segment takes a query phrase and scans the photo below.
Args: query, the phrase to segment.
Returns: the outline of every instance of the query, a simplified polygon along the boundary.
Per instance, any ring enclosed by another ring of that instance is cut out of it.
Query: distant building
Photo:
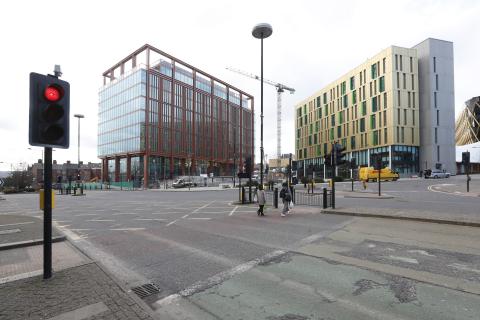
[[[296,120],[295,125],[296,153],[300,175],[306,173],[306,168],[315,168],[316,175],[327,176],[323,157],[329,153],[333,142],[341,143],[346,149],[348,160],[355,158],[358,166],[373,166],[371,158],[380,154],[384,167],[389,167],[405,176],[416,174],[422,169],[431,168],[440,168],[455,173],[454,116],[453,56],[453,43],[441,40],[428,39],[412,48],[389,47],[296,105]],[[349,176],[351,171],[346,166],[339,168],[339,175]]]
[[[70,178],[73,182],[77,181],[77,175],[80,174],[80,181],[85,182],[100,180],[101,178],[101,163],[93,163],[89,162],[86,164],[80,161],[80,167],[76,164],[69,161],[62,164],[58,164],[56,160],[53,160],[52,167],[52,183],[56,183],[60,178],[65,184]],[[34,183],[33,187],[38,187],[39,183],[43,183],[43,170],[44,168],[42,160],[38,160],[38,162],[28,167],[28,171],[32,172],[33,182]]]
[[[232,176],[242,165],[245,158],[254,156],[254,110],[253,97],[221,80],[147,44],[103,72],[104,84],[99,93],[98,152],[98,157],[102,159],[103,179],[115,183],[129,180],[142,181],[144,186],[151,186],[160,180],[167,179],[182,175],[214,174]]]
[[[273,159],[269,159],[268,163],[269,169],[270,170],[276,169],[279,168],[285,168],[288,166],[289,162],[290,154],[282,154],[280,159],[275,158]],[[295,155],[293,153],[292,155],[292,161],[296,160],[295,159]]]

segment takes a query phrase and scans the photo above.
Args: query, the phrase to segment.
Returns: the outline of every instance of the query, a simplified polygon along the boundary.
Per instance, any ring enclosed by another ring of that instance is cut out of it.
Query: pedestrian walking
[[[284,218],[289,211],[289,204],[292,199],[292,195],[287,183],[286,182],[282,184],[282,189],[280,192],[280,197],[282,200],[283,204],[283,208],[281,214],[282,218],[283,216]]]
[[[264,216],[264,206],[266,202],[265,193],[263,186],[264,185],[259,185],[257,191],[257,199],[259,207],[259,208],[257,211],[257,215],[260,216]]]

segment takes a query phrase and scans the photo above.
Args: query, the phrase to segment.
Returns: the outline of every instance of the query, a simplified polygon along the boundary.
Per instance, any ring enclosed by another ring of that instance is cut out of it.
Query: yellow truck
[[[376,170],[372,167],[361,167],[359,173],[359,180],[368,182],[371,181],[377,181],[378,177],[378,170]],[[399,176],[400,175],[396,172],[387,167],[380,170],[380,177],[381,181],[394,181],[398,180]]]

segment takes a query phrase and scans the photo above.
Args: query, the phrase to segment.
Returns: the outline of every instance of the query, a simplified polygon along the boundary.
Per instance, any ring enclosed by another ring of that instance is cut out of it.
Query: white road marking
[[[115,222],[115,220],[103,219],[95,219],[91,220],[85,220],[88,222]]]
[[[467,266],[462,264],[454,263],[446,266],[457,269],[464,271],[468,271],[478,273],[480,274],[480,270],[467,267]]]
[[[410,263],[414,264],[418,264],[419,263],[418,260],[411,258],[405,257],[395,256],[390,255],[390,256],[386,257],[392,260],[395,260]]]
[[[163,215],[172,214],[174,213],[168,212],[163,212],[161,213],[150,213],[153,215]]]
[[[190,214],[185,214],[187,215],[182,216],[182,219],[184,219],[188,217],[189,215]]]
[[[137,218],[132,220],[147,221],[164,221],[167,219],[159,218]]]
[[[377,246],[374,244],[368,244],[368,247],[370,248],[374,248]]]
[[[35,223],[35,221],[32,221],[28,222],[15,223],[9,224],[4,224],[0,225],[0,227],[8,226],[12,226],[21,225],[31,224]]]
[[[197,217],[193,217],[188,219],[195,220],[211,220],[211,218],[203,218]]]
[[[138,213],[113,213],[112,216],[119,215],[138,215]]]
[[[435,255],[431,254],[424,250],[408,250],[408,252],[412,253],[416,253],[427,256],[432,257],[436,257]]]
[[[138,231],[145,230],[145,228],[117,228],[115,229],[110,229],[108,230],[115,231]]]
[[[169,226],[173,224],[179,220],[180,219],[177,219],[165,225],[168,226]]]
[[[235,206],[231,211],[229,214],[229,216],[232,216],[234,212],[238,209],[238,206]]]
[[[6,230],[0,230],[0,235],[10,234],[22,232],[21,231],[20,229],[8,229]]]
[[[69,229],[72,231],[89,231],[94,229]]]

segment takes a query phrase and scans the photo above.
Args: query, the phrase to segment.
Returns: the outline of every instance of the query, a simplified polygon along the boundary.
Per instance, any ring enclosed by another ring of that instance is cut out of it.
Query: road
[[[199,192],[123,191],[91,191],[85,197],[57,196],[54,217],[55,224],[67,233],[74,244],[95,259],[101,261],[128,289],[151,283],[160,291],[143,299],[164,319],[457,319],[476,319],[480,310],[480,234],[477,228],[317,214],[320,210],[310,207],[296,207],[293,215],[281,218],[277,209],[267,208],[266,218],[257,218],[255,206],[238,206],[232,203],[236,196],[236,191]],[[427,188],[432,181],[414,180],[385,185],[385,191],[396,196],[390,200],[371,200],[338,198],[338,205],[404,206],[441,209],[458,208],[464,212],[475,212],[479,199],[433,192]],[[8,195],[0,204],[0,213],[18,213],[39,216],[37,195]]]

